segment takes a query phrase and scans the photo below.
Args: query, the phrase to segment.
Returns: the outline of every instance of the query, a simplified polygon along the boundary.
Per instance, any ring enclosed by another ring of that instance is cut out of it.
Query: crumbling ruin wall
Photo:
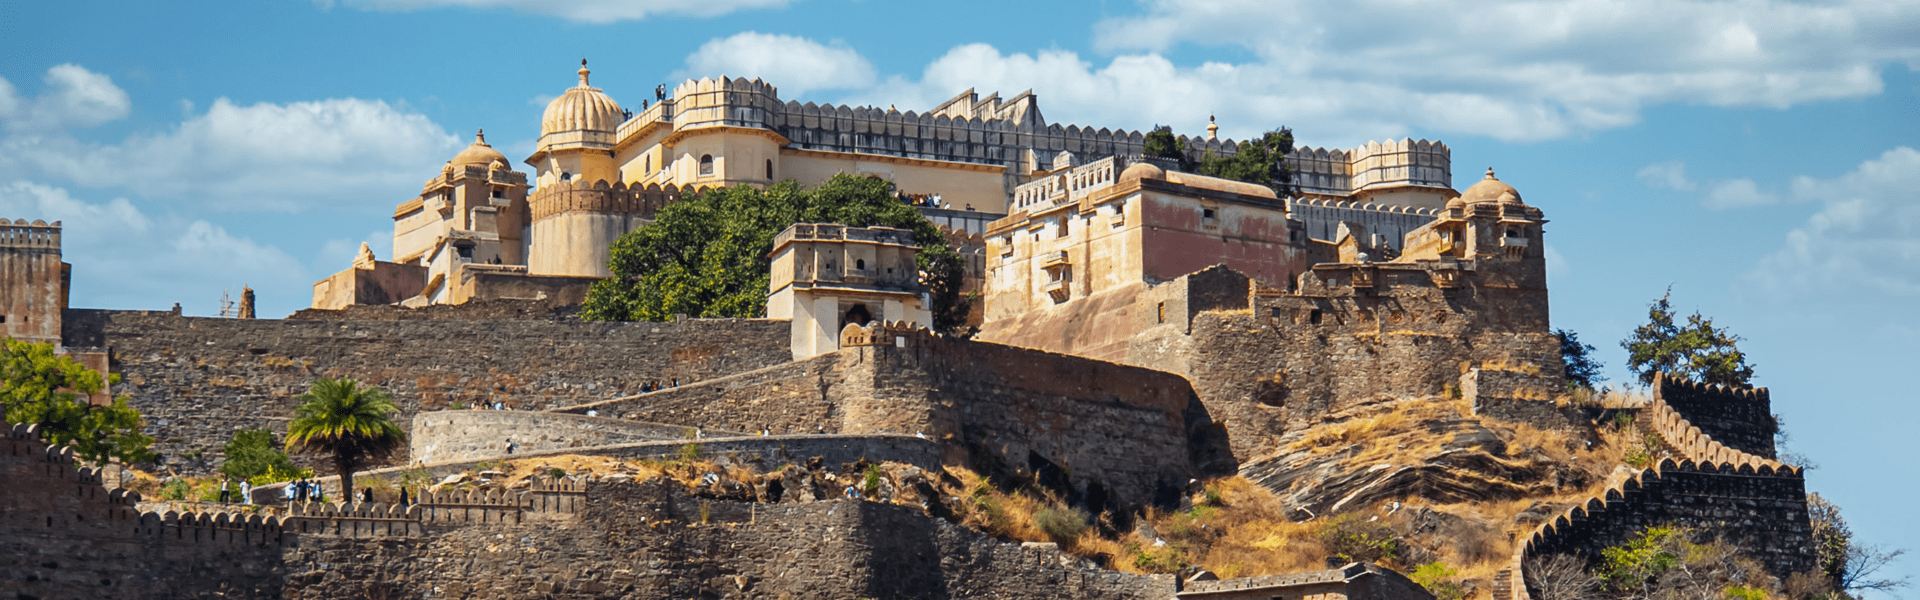
[[[550,408],[634,394],[647,382],[696,381],[788,362],[787,322],[750,319],[699,319],[660,323],[584,322],[570,319],[329,321],[325,320],[251,320],[189,317],[158,311],[69,310],[66,324],[68,346],[109,348],[113,372],[124,378],[115,389],[146,417],[146,430],[169,465],[187,474],[209,473],[220,461],[220,449],[236,429],[265,427],[282,432],[299,396],[319,377],[350,377],[382,388],[393,395],[403,423],[419,411],[498,402],[515,409]]]

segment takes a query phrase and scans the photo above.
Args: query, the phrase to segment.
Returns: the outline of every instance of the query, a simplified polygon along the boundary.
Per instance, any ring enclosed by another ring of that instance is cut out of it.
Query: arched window
[[[563,171],[560,175],[559,179],[562,181],[572,181],[573,175],[569,172]]]
[[[652,170],[651,159],[651,155],[647,155],[644,160],[643,167],[643,173],[651,174]]]
[[[699,163],[699,175],[706,176],[714,174],[714,157],[710,154],[701,156]]]
[[[767,159],[765,162],[766,179],[771,181],[774,177],[774,167],[771,160]]]
[[[856,271],[865,271],[865,264],[863,259],[856,259]]]

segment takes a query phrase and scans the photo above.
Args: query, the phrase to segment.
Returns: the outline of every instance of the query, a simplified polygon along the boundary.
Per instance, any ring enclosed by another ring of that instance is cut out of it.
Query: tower
[[[68,301],[70,267],[62,261],[60,221],[49,224],[40,220],[29,222],[23,219],[10,222],[0,219],[0,310],[0,331],[10,338],[37,343],[51,343],[57,346],[62,343],[62,316]]]

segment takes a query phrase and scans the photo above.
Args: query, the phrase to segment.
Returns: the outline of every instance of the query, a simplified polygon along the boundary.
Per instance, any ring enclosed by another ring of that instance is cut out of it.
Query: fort
[[[1733,541],[1779,580],[1813,567],[1802,470],[1777,460],[1769,393],[1660,379],[1645,406],[1610,407],[1660,441],[1660,459],[1586,489],[1575,466],[1541,474],[1542,459],[1502,451],[1522,426],[1593,441],[1594,416],[1564,402],[1567,378],[1547,305],[1545,214],[1492,172],[1456,193],[1446,144],[1411,140],[1292,152],[1293,190],[1180,172],[1143,153],[1141,133],[1046,123],[1035,96],[964,93],[925,112],[784,102],[770,83],[726,78],[689,81],[631,112],[591,85],[584,63],[576,85],[548,104],[527,175],[479,136],[393,212],[394,260],[363,250],[351,267],[314,284],[312,308],[281,319],[184,317],[180,312],[70,308],[58,224],[13,222],[0,238],[6,334],[49,343],[122,380],[111,390],[141,411],[161,458],[152,466],[189,476],[212,474],[233,431],[284,428],[305,389],[318,377],[349,377],[389,391],[409,432],[409,448],[368,475],[451,477],[409,504],[280,502],[278,483],[253,492],[268,508],[176,512],[109,481],[27,425],[11,425],[0,460],[0,580],[25,597],[528,597],[554,597],[1432,598],[1409,578],[1375,564],[1334,562],[1310,571],[1220,578],[1191,564],[1144,576],[1114,570],[1115,556],[1072,556],[1056,544],[995,539],[953,516],[973,501],[930,484],[961,470],[1071,506],[1106,531],[1127,531],[1138,514],[1193,509],[1211,482],[1238,475],[1276,492],[1322,482],[1328,490],[1282,496],[1291,519],[1403,500],[1438,504],[1477,496],[1461,487],[1518,473],[1498,499],[1527,499],[1530,490],[1601,490],[1579,503],[1538,501],[1541,518],[1488,525],[1513,536],[1485,593],[1501,600],[1530,598],[1529,559],[1565,553],[1589,560],[1650,525],[1677,524]],[[909,231],[799,222],[775,237],[765,318],[595,323],[575,314],[589,285],[608,276],[607,247],[678,201],[717,186],[820,182],[840,173],[880,178],[942,229],[968,262],[977,336],[932,333]],[[1328,431],[1357,431],[1361,415],[1458,402],[1459,414],[1418,426],[1454,440],[1398,452],[1447,465],[1455,478],[1431,486]],[[565,457],[660,465],[659,478],[566,472],[475,487],[461,478],[511,462]],[[1211,134],[1181,142],[1195,156],[1239,147]],[[1299,454],[1321,449],[1336,457],[1300,468]]]

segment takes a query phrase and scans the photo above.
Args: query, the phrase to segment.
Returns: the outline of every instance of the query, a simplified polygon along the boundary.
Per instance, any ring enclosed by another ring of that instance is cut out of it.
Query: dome
[[[1196,188],[1273,199],[1277,199],[1276,193],[1267,186],[1221,178],[1189,173],[1176,173],[1167,175],[1166,179],[1170,182]]]
[[[1150,163],[1144,162],[1137,162],[1123,170],[1119,177],[1119,181],[1125,181],[1141,179],[1149,179],[1164,180],[1166,175],[1163,169]]]
[[[486,143],[484,139],[483,131],[477,131],[475,141],[451,160],[451,164],[456,166],[475,165],[488,166],[497,161],[505,162],[505,156]]]
[[[569,89],[559,97],[550,102],[543,115],[542,136],[560,132],[584,130],[613,133],[625,119],[624,112],[616,102],[597,88],[590,87],[588,77],[589,73],[584,59],[579,74],[579,85]]]
[[[1468,188],[1460,197],[1467,204],[1486,203],[1511,203],[1518,204],[1522,203],[1520,194],[1515,188],[1497,179],[1493,170],[1489,168],[1484,179]]]

